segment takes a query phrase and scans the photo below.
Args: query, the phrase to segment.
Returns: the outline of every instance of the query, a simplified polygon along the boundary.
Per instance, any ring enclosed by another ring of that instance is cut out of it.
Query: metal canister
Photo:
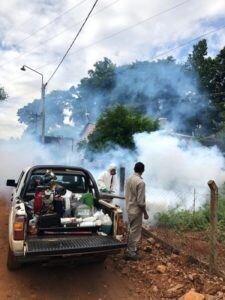
[[[29,221],[29,233],[32,235],[36,235],[38,230],[37,229],[37,218],[35,217]]]

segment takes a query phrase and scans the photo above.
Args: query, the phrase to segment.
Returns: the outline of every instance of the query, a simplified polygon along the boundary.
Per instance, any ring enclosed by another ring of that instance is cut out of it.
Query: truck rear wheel
[[[8,250],[7,263],[7,267],[9,271],[19,270],[17,269],[21,268],[22,265],[19,261],[18,263],[18,260],[10,248],[9,246]]]

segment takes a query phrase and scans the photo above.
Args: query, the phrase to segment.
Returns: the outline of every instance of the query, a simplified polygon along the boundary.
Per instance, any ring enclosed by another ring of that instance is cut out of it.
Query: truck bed
[[[26,253],[28,256],[43,255],[70,254],[96,252],[96,253],[104,251],[114,250],[124,248],[126,247],[126,243],[121,242],[112,237],[108,236],[102,236],[94,235],[92,236],[87,236],[65,237],[48,237],[50,238],[43,237],[29,238],[26,242]]]

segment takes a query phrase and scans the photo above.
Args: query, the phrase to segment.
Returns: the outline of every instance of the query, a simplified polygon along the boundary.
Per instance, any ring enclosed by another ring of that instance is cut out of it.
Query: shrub
[[[209,223],[207,215],[204,208],[197,211],[198,212],[194,212],[187,210],[178,210],[180,209],[169,210],[168,212],[158,213],[157,218],[156,216],[157,221],[157,225],[160,227],[178,230],[183,231],[192,230],[196,231],[201,230],[205,230],[208,226]]]

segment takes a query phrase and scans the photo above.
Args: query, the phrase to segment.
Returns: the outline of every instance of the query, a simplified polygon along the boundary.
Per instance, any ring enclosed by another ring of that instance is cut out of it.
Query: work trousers
[[[142,213],[134,214],[130,214],[128,213],[129,231],[128,243],[127,252],[131,255],[135,255],[137,250],[137,245],[141,238],[142,226]]]

